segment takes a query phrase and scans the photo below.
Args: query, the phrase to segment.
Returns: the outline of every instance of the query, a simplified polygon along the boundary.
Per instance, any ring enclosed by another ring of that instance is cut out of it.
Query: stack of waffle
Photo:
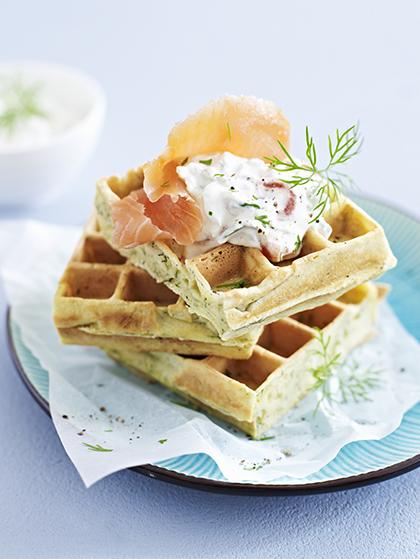
[[[97,346],[134,371],[159,382],[193,402],[198,407],[238,427],[254,437],[260,437],[317,384],[312,371],[321,363],[318,347],[320,333],[327,340],[331,357],[338,346],[342,357],[373,334],[377,307],[386,290],[383,286],[366,283],[396,264],[382,228],[356,205],[345,198],[333,205],[324,216],[333,229],[328,241],[311,231],[306,234],[299,257],[274,265],[257,249],[226,244],[194,258],[185,258],[182,247],[173,242],[155,242],[129,249],[116,250],[112,246],[111,203],[142,185],[142,173],[139,169],[120,179],[113,177],[98,183],[95,215],[88,224],[59,284],[55,300],[54,318],[63,343]]]

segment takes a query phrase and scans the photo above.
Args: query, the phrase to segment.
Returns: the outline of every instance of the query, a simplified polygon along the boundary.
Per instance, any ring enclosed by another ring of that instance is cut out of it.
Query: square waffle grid
[[[163,282],[173,291],[182,297],[190,311],[208,320],[216,329],[223,340],[242,335],[252,326],[267,324],[285,316],[320,305],[336,298],[352,288],[380,275],[386,270],[394,266],[396,261],[391,252],[382,227],[348,199],[341,197],[340,203],[333,203],[324,216],[333,229],[329,240],[309,229],[303,240],[301,254],[293,259],[273,264],[257,249],[225,244],[195,258],[185,258],[183,248],[175,243],[158,241],[119,251],[135,265],[146,270],[159,282]],[[110,213],[112,202],[143,186],[143,174],[140,168],[122,178],[114,177],[100,180],[97,186],[96,207],[101,230],[108,242],[112,244],[113,223]],[[219,286],[231,286],[239,283],[244,287],[226,289]]]
[[[96,219],[92,217],[60,281],[54,304],[54,320],[63,342],[71,344],[94,345],[140,351],[166,351],[190,355],[212,354],[238,358],[249,357],[261,331],[259,327],[237,339],[222,342],[210,324],[190,314],[182,300],[163,284],[159,284],[145,271],[128,263],[124,257],[111,248],[99,232]]]
[[[137,373],[158,381],[175,392],[180,394],[202,409],[234,425],[255,438],[260,437],[303,398],[314,387],[315,381],[312,371],[322,359],[316,351],[320,349],[318,328],[322,331],[325,339],[330,341],[328,345],[329,358],[339,350],[342,360],[355,346],[372,336],[378,303],[387,291],[385,287],[372,284],[365,284],[354,289],[344,295],[340,301],[331,302],[311,310],[302,311],[292,317],[281,319],[265,327],[250,358],[246,360],[241,360],[212,356],[194,359],[162,353],[143,353],[107,349],[109,355]]]

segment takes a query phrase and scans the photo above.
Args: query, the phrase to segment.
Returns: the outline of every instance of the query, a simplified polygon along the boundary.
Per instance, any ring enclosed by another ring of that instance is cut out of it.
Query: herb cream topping
[[[307,183],[292,188],[284,182],[296,175],[296,170],[290,173],[280,172],[261,159],[239,157],[225,151],[225,153],[204,155],[192,158],[185,164],[177,167],[177,173],[185,181],[188,192],[200,207],[203,214],[203,227],[197,242],[188,247],[188,256],[199,254],[227,242],[238,245],[261,249],[273,262],[296,256],[300,251],[303,237],[309,228],[313,228],[328,239],[332,229],[322,217],[310,224],[314,209],[318,202],[316,192],[320,185],[320,178],[316,175]]]

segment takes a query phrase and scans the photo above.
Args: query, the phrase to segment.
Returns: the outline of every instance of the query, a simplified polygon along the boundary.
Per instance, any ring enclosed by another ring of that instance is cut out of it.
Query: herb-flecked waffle
[[[302,311],[291,317],[278,320],[265,327],[251,357],[245,361],[214,356],[193,359],[182,356],[158,352],[142,353],[135,351],[107,348],[107,354],[136,372],[158,381],[175,392],[184,396],[198,407],[230,423],[256,438],[261,436],[300,401],[316,384],[317,380],[313,371],[338,351],[342,360],[350,350],[367,339],[373,334],[378,303],[386,292],[386,287],[373,284],[365,284],[354,289],[342,296],[340,300],[328,303],[311,310]],[[319,352],[320,333],[326,343],[324,355]]]
[[[54,301],[54,320],[62,341],[69,344],[88,345],[98,345],[136,351],[164,351],[192,355],[211,354],[235,358],[249,357],[263,327],[254,328],[242,336],[223,342],[215,330],[205,320],[191,314],[182,300],[164,285],[156,282],[147,272],[132,265],[109,245],[98,231],[96,219],[92,217],[60,281]]]
[[[339,202],[333,203],[323,216],[332,228],[332,234],[328,240],[310,229],[304,237],[300,256],[274,265],[258,249],[225,244],[195,258],[184,258],[184,247],[172,242],[156,241],[132,248],[119,250],[132,264],[146,270],[156,281],[162,282],[186,302],[189,311],[209,321],[223,340],[241,336],[254,326],[268,324],[282,317],[321,305],[338,297],[350,289],[378,276],[396,264],[382,228],[360,208],[342,195]],[[143,186],[143,173],[140,167],[121,178],[114,177],[100,180],[97,185],[96,208],[101,231],[108,242],[112,244],[113,226],[111,207],[112,203]]]

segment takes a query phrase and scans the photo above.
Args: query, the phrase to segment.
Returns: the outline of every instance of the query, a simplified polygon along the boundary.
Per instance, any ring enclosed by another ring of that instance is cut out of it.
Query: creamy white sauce
[[[0,152],[11,152],[42,147],[48,143],[57,135],[61,133],[74,123],[76,117],[58,102],[56,98],[45,84],[26,80],[22,77],[11,76],[9,79],[2,76],[0,83],[0,120],[9,111],[20,111],[22,105],[16,92],[16,80],[19,79],[18,86],[26,90],[36,87],[34,98],[35,107],[42,112],[42,116],[30,115],[17,119],[15,125],[11,128],[0,124]]]
[[[328,239],[332,229],[321,217],[318,223],[309,224],[318,200],[315,193],[319,185],[319,178],[315,178],[306,184],[291,188],[281,181],[290,179],[296,172],[290,173],[278,172],[259,158],[242,158],[226,152],[219,154],[204,155],[192,158],[187,164],[177,167],[177,173],[185,181],[187,190],[201,208],[204,218],[202,231],[196,242],[188,248],[188,256],[199,254],[227,242],[238,245],[258,248],[264,251],[275,262],[299,254],[301,241],[311,226]]]

